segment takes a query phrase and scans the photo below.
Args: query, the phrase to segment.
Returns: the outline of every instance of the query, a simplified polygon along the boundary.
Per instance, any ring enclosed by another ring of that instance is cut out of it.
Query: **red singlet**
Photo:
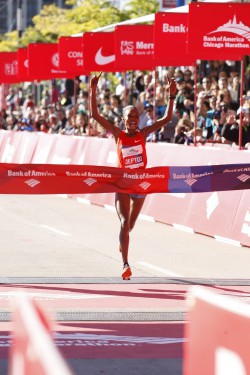
[[[125,131],[121,131],[121,132],[118,138],[117,145],[118,167],[123,168],[146,168],[147,162],[146,148],[145,145],[146,144],[145,140],[138,129],[134,137],[128,137]]]

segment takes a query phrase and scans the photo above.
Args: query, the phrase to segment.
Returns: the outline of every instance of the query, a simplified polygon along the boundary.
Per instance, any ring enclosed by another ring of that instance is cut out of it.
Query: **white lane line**
[[[226,243],[227,244],[233,245],[234,246],[241,247],[241,245],[239,241],[233,240],[229,238],[223,237],[218,235],[214,235],[215,240]]]
[[[136,262],[139,264],[145,267],[149,268],[158,272],[160,272],[166,275],[176,277],[183,277],[183,276],[178,274],[162,268],[151,264],[147,262]]]
[[[138,216],[139,219],[151,222],[155,222],[155,221],[154,217],[147,215],[143,214],[139,214],[139,218]]]
[[[39,226],[48,230],[57,234],[59,234],[65,236],[72,236],[69,233],[65,232],[62,231],[52,227],[46,225],[42,225],[43,224],[39,225]]]
[[[116,210],[115,206],[108,205],[104,205],[104,208],[110,211],[115,212]]]
[[[69,300],[76,300],[91,299],[112,298],[116,296],[107,295],[103,294],[103,295],[90,294],[74,293],[68,294],[70,293],[60,293],[62,294],[56,293],[28,292],[12,291],[14,292],[8,291],[10,292],[0,292],[0,300],[7,300],[14,299],[17,297],[21,296],[25,296],[26,298],[38,300],[58,300],[62,299]]]
[[[178,224],[174,223],[173,222],[173,227],[176,229],[181,230],[188,233],[194,234],[196,232],[193,229],[193,228]]]
[[[83,198],[79,197],[76,198],[76,199],[78,202],[90,205],[91,203],[92,202],[88,199]]]

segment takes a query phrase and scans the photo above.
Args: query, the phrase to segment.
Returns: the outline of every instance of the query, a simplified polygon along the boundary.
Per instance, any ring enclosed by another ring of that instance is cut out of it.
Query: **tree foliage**
[[[112,5],[111,1],[105,0],[67,0],[67,4],[75,6],[70,9],[59,8],[53,4],[44,6],[39,14],[33,17],[33,25],[26,28],[19,40],[17,30],[0,36],[0,51],[15,51],[18,47],[24,47],[31,43],[39,42],[52,43],[56,43],[59,37],[90,31],[100,27],[121,22],[128,19],[156,12],[158,9],[158,4],[157,0],[130,0],[125,9],[121,10]]]
[[[130,0],[127,4],[125,9],[127,9],[129,18],[130,19],[158,12],[159,10],[159,2],[156,0],[149,0],[151,1],[145,0]]]

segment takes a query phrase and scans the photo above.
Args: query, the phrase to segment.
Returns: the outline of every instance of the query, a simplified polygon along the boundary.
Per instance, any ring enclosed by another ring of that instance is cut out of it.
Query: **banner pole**
[[[76,124],[76,117],[77,101],[77,94],[76,85],[76,81],[77,77],[75,75],[74,80],[74,124]]]
[[[198,92],[197,87],[198,78],[197,69],[197,60],[196,60],[193,66],[194,66],[194,146],[197,146],[196,138],[197,120],[196,112],[197,108],[196,109],[197,97]]]
[[[90,122],[92,115],[91,103],[90,94],[90,73],[87,77],[87,83],[88,99],[88,134],[89,136],[90,128]]]
[[[241,60],[241,78],[240,95],[240,115],[239,132],[239,136],[238,140],[239,144],[239,150],[242,150],[242,132],[243,118],[243,114],[242,110],[243,106],[243,102],[244,86],[244,55]]]
[[[126,77],[126,70],[124,73],[124,107],[127,106],[127,92]]]
[[[156,73],[157,67],[155,67],[154,71],[153,69],[154,75],[154,90],[153,95],[154,95],[153,100],[154,106],[153,117],[154,123],[156,120],[156,86],[157,88],[156,79]]]

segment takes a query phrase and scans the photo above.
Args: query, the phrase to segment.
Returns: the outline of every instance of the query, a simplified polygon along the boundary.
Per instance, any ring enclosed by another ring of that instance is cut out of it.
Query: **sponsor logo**
[[[69,51],[68,53],[68,57],[71,58],[81,58],[83,57],[83,53],[79,51]]]
[[[97,180],[92,178],[89,178],[83,181],[89,186],[93,186],[92,185],[97,182]]]
[[[26,183],[26,184],[32,188],[33,188],[37,185],[40,184],[40,181],[39,181],[35,179],[30,179],[24,182]]]
[[[191,186],[197,182],[197,179],[192,178],[194,179],[189,178],[191,179],[187,179],[184,181],[187,185]]]
[[[151,185],[151,184],[145,181],[146,182],[144,182],[139,185],[143,190],[147,190]]]
[[[203,36],[203,46],[207,48],[231,48],[235,49],[236,48],[241,48],[248,49],[250,46],[250,28],[242,23],[241,21],[237,21],[235,14],[232,20],[230,20],[226,23],[220,26],[216,29],[208,33],[207,35]],[[225,35],[219,36],[211,36],[211,34],[216,34],[218,33],[228,33],[235,34],[235,36],[229,37]],[[246,40],[249,42],[247,44]]]
[[[100,48],[99,49],[96,54],[95,59],[96,64],[101,65],[106,65],[110,63],[115,61],[115,55],[103,56],[102,51],[102,47]]]
[[[24,67],[27,68],[29,67],[29,61],[27,58],[24,62]]]
[[[132,41],[121,41],[120,48],[121,55],[132,55],[136,53],[137,54],[149,54],[153,53],[154,49],[154,43],[146,43],[142,41],[136,41],[135,43]]]
[[[163,32],[174,33],[187,33],[188,29],[187,26],[186,26],[182,24],[173,26],[174,25],[170,25],[167,23],[163,23],[162,28],[163,28]]]
[[[228,32],[236,34],[245,38],[249,41],[250,41],[250,28],[242,23],[241,21],[239,22],[238,23],[236,17],[234,14],[233,20],[230,20],[225,24],[221,26],[220,26],[215,30],[209,33],[209,34],[213,33],[222,32]]]
[[[59,66],[59,55],[60,54],[56,53],[52,56],[52,64],[56,67],[58,68]]]
[[[236,178],[238,179],[242,182],[246,182],[250,177],[249,175],[245,174],[242,174]]]
[[[134,53],[134,42],[132,41],[121,41],[120,49],[121,53],[121,55],[133,55]]]
[[[17,75],[18,71],[18,61],[14,60],[16,61],[11,62],[13,63],[8,63],[4,65],[4,74],[7,76]]]

